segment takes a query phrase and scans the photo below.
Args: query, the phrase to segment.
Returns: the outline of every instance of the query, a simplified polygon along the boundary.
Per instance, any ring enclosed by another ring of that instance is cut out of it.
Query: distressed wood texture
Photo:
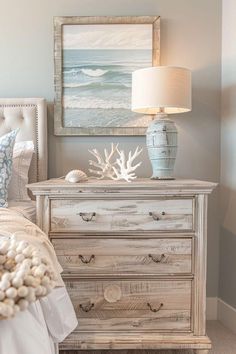
[[[54,17],[54,67],[55,71],[54,75],[55,89],[54,120],[54,131],[55,135],[113,135],[145,135],[146,131],[146,127],[143,126],[137,127],[65,127],[63,120],[62,98],[63,94],[63,83],[62,76],[63,78],[62,66],[63,56],[62,58],[63,50],[63,32],[62,30],[64,25],[85,25],[114,24],[121,25],[119,24],[141,25],[143,24],[152,26],[152,64],[155,66],[160,65],[160,16],[124,16],[110,17],[106,16],[100,17],[75,16],[71,17],[67,16],[68,17]]]
[[[210,350],[206,349],[197,349],[193,351],[191,349],[189,350],[180,349],[178,350],[155,350],[155,352],[152,350],[135,350],[130,349],[126,350],[116,350],[115,353],[118,354],[206,354],[210,353]],[[108,350],[85,350],[81,351],[67,350],[60,350],[59,353],[62,354],[110,354],[112,350],[106,351]],[[227,354],[226,351],[225,354]]]
[[[38,226],[47,234],[49,234],[50,220],[50,211],[49,198],[46,196],[38,196],[36,199],[36,221]]]
[[[192,199],[173,199],[139,200],[92,200],[63,200],[51,200],[51,232],[60,231],[95,232],[99,230],[103,232],[117,231],[156,230],[192,230],[193,226],[193,203]]]
[[[131,350],[116,350],[113,352],[110,350],[87,350],[75,351],[71,350],[67,351],[61,350],[58,352],[61,354],[109,354],[113,353],[118,354],[206,354],[210,353],[210,350],[199,349],[194,351],[190,349],[190,350],[162,350],[154,350],[156,351],[150,350],[135,350],[129,349]]]
[[[67,351],[61,350],[58,352],[61,354],[112,354],[110,353],[119,354],[206,354],[210,353],[210,350],[198,349],[200,350],[186,350],[182,349],[178,350],[143,350],[137,349],[139,350],[135,350],[129,349],[131,350],[116,350],[112,352],[111,350],[83,350],[77,351],[72,350]],[[224,354],[228,354],[225,351]]]
[[[203,195],[199,195],[196,200],[196,210],[197,208],[196,220],[195,252],[194,273],[195,273],[194,282],[194,287],[192,295],[193,297],[193,322],[194,332],[198,335],[204,335],[206,332],[206,276],[207,254],[207,196]]]
[[[205,350],[211,348],[211,342],[207,336],[193,336],[192,334],[182,333],[167,334],[152,332],[151,331],[146,333],[142,332],[118,332],[112,333],[96,332],[98,333],[81,332],[78,327],[66,340],[67,341],[60,344],[60,349],[77,350],[90,350],[97,349],[95,350],[107,349],[109,354],[114,353],[112,349],[116,350],[118,349],[155,350],[154,354],[157,349],[199,349]],[[139,354],[137,350],[135,354]]]
[[[74,198],[76,197],[88,199],[90,194],[98,199],[103,199],[106,195],[106,198],[118,199],[121,195],[127,198],[133,198],[143,196],[156,198],[158,196],[192,196],[200,194],[210,194],[216,186],[215,183],[197,180],[179,179],[169,181],[163,180],[153,180],[145,178],[132,181],[132,183],[128,183],[124,181],[102,180],[91,178],[86,182],[80,183],[73,183],[67,182],[63,179],[59,178],[57,179],[53,179],[28,185],[29,189],[36,195],[57,196]]]
[[[110,281],[111,280],[91,281],[82,281],[76,280],[72,281],[66,280],[65,282],[70,296],[79,320],[79,331],[90,331],[92,327],[98,331],[135,330],[152,330],[169,331],[173,330],[182,331],[190,331],[190,314],[191,292],[191,281],[173,281],[165,280],[159,281],[155,280],[151,281],[140,280],[136,281],[132,280]],[[119,296],[115,296],[118,291]],[[108,296],[108,290],[111,294]]]
[[[59,261],[63,269],[65,274],[75,274],[79,276],[98,275],[96,276],[117,275],[138,275],[152,274],[153,276],[167,274],[172,274],[191,273],[192,242],[192,238],[186,239],[175,239],[171,238],[167,239],[118,239],[97,239],[89,238],[68,239],[51,239]]]
[[[132,183],[90,180],[86,183],[72,184],[56,179],[29,185],[37,201],[37,224],[50,236],[59,260],[64,270],[63,276],[79,320],[79,325],[59,347],[63,350],[74,351],[74,354],[79,351],[99,350],[98,354],[104,349],[110,354],[115,350],[125,350],[125,354],[130,350],[143,351],[174,349],[183,350],[193,350],[198,354],[206,354],[211,347],[211,342],[207,336],[205,328],[206,286],[207,196],[216,185],[208,182],[189,180],[162,181],[138,180]]]

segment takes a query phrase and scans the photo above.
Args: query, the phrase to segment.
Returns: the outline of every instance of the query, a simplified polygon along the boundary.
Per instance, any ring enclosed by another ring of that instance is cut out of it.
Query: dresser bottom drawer
[[[114,331],[118,330],[147,331],[190,331],[191,285],[191,281],[169,280],[130,280],[112,281],[108,280],[94,281],[73,280],[64,279],[78,318],[80,331]]]

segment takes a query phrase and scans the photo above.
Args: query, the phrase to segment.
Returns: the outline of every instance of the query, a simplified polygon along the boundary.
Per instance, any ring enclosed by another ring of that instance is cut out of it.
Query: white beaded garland
[[[16,288],[18,288],[23,285],[23,279],[19,277],[14,277],[12,280],[12,285]]]
[[[7,289],[5,293],[7,297],[11,299],[16,297],[17,295],[17,290],[13,287],[11,287]]]
[[[4,255],[0,255],[0,264],[4,264],[6,260],[6,256]]]
[[[8,298],[4,300],[4,304],[6,304],[12,307],[14,306],[14,301],[15,300],[11,299]]]
[[[19,288],[17,292],[19,297],[26,297],[28,294],[28,288],[26,286],[23,286],[19,287]]]
[[[45,257],[41,257],[39,250],[24,240],[18,241],[14,236],[9,240],[0,240],[0,320],[13,317],[18,312],[27,309],[30,303],[35,301],[39,298],[46,295],[51,292],[55,284],[54,280],[55,276],[49,265],[48,261]]]
[[[9,241],[3,241],[0,245],[0,254],[2,254],[2,255],[6,254],[9,246]]]
[[[18,305],[21,311],[25,310],[29,306],[29,302],[28,301],[24,299],[20,299],[18,302]]]

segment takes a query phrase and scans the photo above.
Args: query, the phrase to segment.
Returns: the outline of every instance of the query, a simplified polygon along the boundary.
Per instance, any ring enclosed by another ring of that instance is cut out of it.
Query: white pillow
[[[26,185],[28,182],[28,175],[31,162],[34,151],[34,146],[33,141],[25,141],[16,143],[15,144],[13,152],[13,158],[12,175],[10,183],[8,190],[8,199],[18,201],[30,200],[30,197],[28,195]]]

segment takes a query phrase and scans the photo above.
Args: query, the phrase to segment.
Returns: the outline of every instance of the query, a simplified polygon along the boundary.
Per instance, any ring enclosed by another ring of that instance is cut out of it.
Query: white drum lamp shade
[[[173,114],[191,111],[191,71],[185,68],[169,66],[158,66],[136,70],[132,75],[132,111],[150,115],[157,114],[157,119],[150,124],[147,130],[147,147],[153,170],[153,179],[172,179],[174,166],[177,152],[177,130],[174,122],[167,118],[167,114]]]
[[[159,66],[157,67],[153,67],[141,69],[132,73],[132,111],[145,114],[156,114],[164,111],[166,114],[181,113],[191,111],[191,71],[185,68],[165,66]]]

